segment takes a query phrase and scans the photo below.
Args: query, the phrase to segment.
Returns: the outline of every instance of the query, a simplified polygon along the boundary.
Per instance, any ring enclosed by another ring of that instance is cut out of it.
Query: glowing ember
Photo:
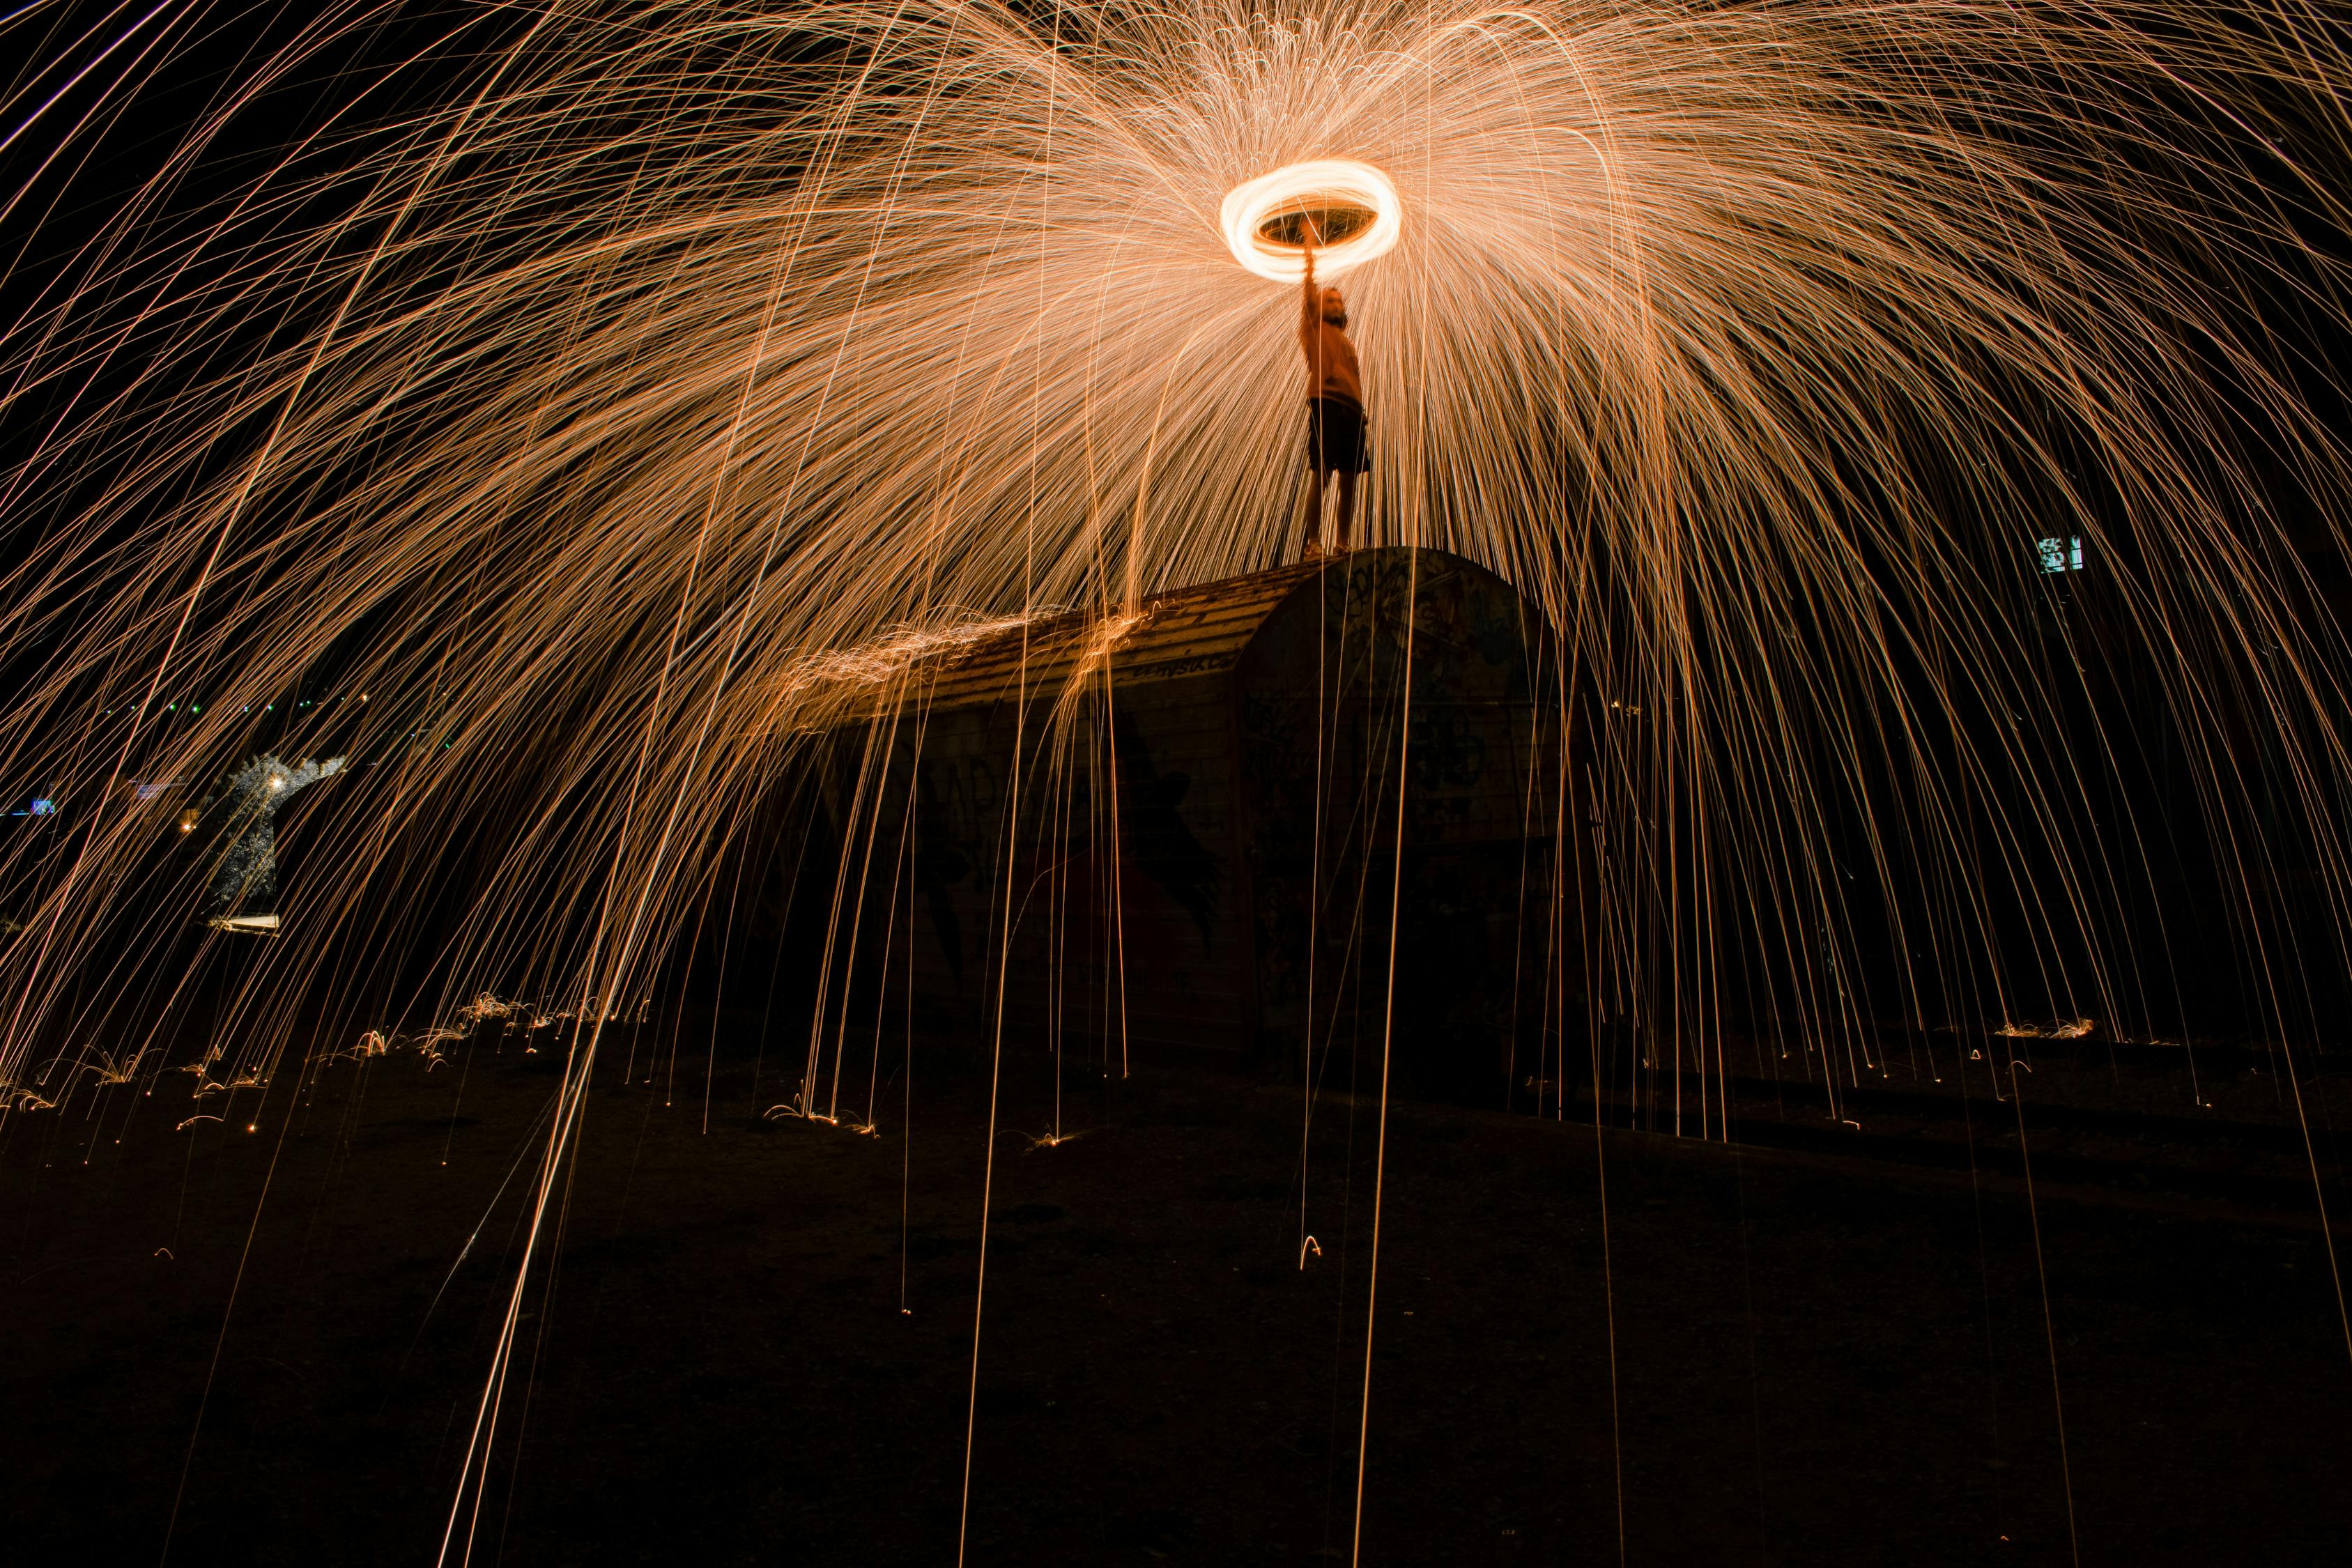
[[[1318,274],[1329,276],[1384,254],[1395,245],[1402,231],[1402,202],[1386,174],[1369,164],[1347,160],[1318,160],[1291,164],[1237,186],[1225,196],[1220,211],[1221,228],[1234,257],[1246,269],[1274,281],[1296,283],[1304,276],[1303,243],[1311,226],[1317,238]]]

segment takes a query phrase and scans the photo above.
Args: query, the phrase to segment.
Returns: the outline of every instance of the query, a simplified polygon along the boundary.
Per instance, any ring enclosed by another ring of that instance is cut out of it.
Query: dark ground
[[[2015,1178],[1658,1138],[1446,1107],[1398,1104],[1390,1112],[1363,1533],[1366,1563],[1608,1563],[1625,1562],[1921,1564],[2069,1561],[2068,1477],[2083,1563],[2352,1563],[2352,1490],[2344,1470],[2352,1376],[2318,1227],[2294,1214],[2044,1184],[2038,1211],[2066,1442],[2063,1469],[2033,1224]],[[413,1055],[326,1068],[312,1089],[190,1104],[182,1075],[0,1129],[0,1500],[11,1563],[154,1561],[179,1494],[172,1562],[431,1563],[511,1269],[523,1172],[499,1195],[556,1082],[548,1060],[488,1037],[428,1073]],[[661,1082],[595,1089],[551,1298],[533,1290],[517,1362],[530,1397],[482,1517],[478,1560],[528,1564],[657,1562],[952,1563],[963,1459],[988,1087],[983,1064],[919,1059],[910,1142],[892,1083],[881,1136],[756,1116],[750,1062],[722,1061],[708,1132],[691,1058],[670,1104]],[[1327,1098],[1310,1152],[1307,1223],[1323,1249],[1299,1270],[1298,1092],[1213,1073],[1163,1070],[1070,1091],[1060,1145],[1035,1057],[1007,1069],[995,1172],[969,1524],[972,1563],[1344,1563],[1353,1507],[1376,1106]]]

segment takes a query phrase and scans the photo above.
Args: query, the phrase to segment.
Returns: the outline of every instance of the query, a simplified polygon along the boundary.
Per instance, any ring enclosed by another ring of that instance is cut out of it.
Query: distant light
[[[201,705],[192,705],[192,713],[200,715],[203,710]]]
[[[2079,572],[2084,570],[2084,541],[2079,536],[2043,538],[2036,542],[2043,574],[2057,574],[2068,572]]]
[[[34,798],[30,804],[30,814],[37,816],[54,814],[56,810],[54,803],[47,798]]]

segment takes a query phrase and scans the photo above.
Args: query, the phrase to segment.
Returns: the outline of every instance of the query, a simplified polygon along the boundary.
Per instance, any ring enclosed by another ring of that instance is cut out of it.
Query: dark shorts
[[[1311,471],[1367,472],[1370,466],[1370,454],[1362,408],[1342,398],[1320,396],[1309,400],[1308,460]]]

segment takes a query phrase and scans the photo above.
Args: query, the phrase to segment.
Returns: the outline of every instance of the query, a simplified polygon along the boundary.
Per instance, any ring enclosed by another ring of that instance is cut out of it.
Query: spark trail
[[[367,717],[361,741],[423,740],[363,782],[384,807],[273,970],[291,978],[339,940],[398,926],[398,895],[358,896],[387,856],[462,837],[493,795],[513,815],[450,964],[523,988],[627,994],[630,976],[580,974],[589,946],[519,939],[520,908],[685,907],[782,751],[952,629],[1067,603],[1130,608],[1143,592],[1275,562],[1291,550],[1298,418],[1284,291],[1234,265],[1218,225],[1229,192],[1286,163],[1341,156],[1385,172],[1410,222],[1349,280],[1374,399],[1373,538],[1446,546],[1500,569],[1581,640],[1589,667],[1654,717],[1627,752],[1630,792],[1675,800],[1696,842],[1626,840],[1627,898],[1656,906],[1735,887],[1778,928],[1830,930],[1905,862],[1940,896],[1936,985],[1999,992],[1984,930],[2013,912],[2049,937],[2099,924],[2132,832],[2091,820],[2079,762],[2034,732],[2053,699],[2017,651],[2031,610],[1999,569],[2053,531],[2091,539],[2208,779],[2216,839],[2249,857],[2219,709],[2274,712],[2291,741],[2268,778],[2321,862],[2339,865],[2337,643],[2280,536],[2279,506],[2333,508],[2344,463],[2312,388],[2250,296],[2336,329],[2344,60],[2326,11],[2169,5],[1217,5],[1064,9],[1052,30],[998,5],[585,5],[516,26],[471,14],[356,87],[303,142],[228,184],[205,160],[380,16],[343,6],[245,69],[115,220],[39,280],[0,340],[17,448],[6,494],[26,532],[0,617],[12,649],[65,627],[0,723],[9,769],[94,801],[124,760],[152,777],[236,750],[245,716],[332,653],[346,687],[406,693]],[[4,1047],[17,1063],[86,964],[151,910],[121,879],[149,825],[117,812],[82,818],[68,875],[35,879],[6,960],[25,1001]],[[57,152],[16,194],[18,228],[160,69],[123,35],[68,47],[16,90],[19,133]],[[1820,816],[1866,785],[1861,753],[1885,760],[1861,891],[1825,869]],[[1643,919],[1662,935],[1630,961],[1654,997],[1714,986],[1688,921]],[[1830,1018],[1836,998],[1793,979],[1771,1001]],[[1966,703],[2027,719],[1990,738],[1952,717]],[[139,698],[210,697],[167,723]],[[2051,851],[2060,875],[2027,885],[2028,849]]]
[[[127,780],[204,775],[250,752],[254,717],[322,668],[350,701],[288,724],[281,755],[351,752],[339,837],[252,972],[230,1071],[268,1074],[303,1017],[359,1016],[415,961],[428,1013],[494,986],[595,1016],[652,979],[798,755],[984,635],[1069,605],[1121,625],[1158,589],[1273,565],[1295,553],[1301,430],[1291,290],[1237,264],[1221,216],[1232,192],[1287,165],[1340,159],[1385,179],[1402,220],[1345,279],[1371,396],[1367,540],[1455,550],[1516,583],[1618,703],[1607,799],[1561,805],[1609,824],[1612,989],[1658,1035],[1704,1034],[1736,1002],[1825,1038],[1859,1024],[1853,926],[1896,909],[1892,1005],[1908,1017],[2131,1012],[2151,983],[2117,936],[2160,848],[2150,825],[2103,811],[2097,780],[2132,763],[2132,736],[2066,729],[2066,700],[2100,668],[2147,682],[2179,743],[2257,982],[2287,1016],[2298,963],[2341,953],[2342,906],[2290,931],[2263,890],[2284,858],[2346,881],[2344,645],[2297,548],[2341,549],[2348,464],[2336,434],[2350,61],[2326,5],[1945,0],[1120,5],[654,3],[457,12],[370,54],[396,7],[352,0],[246,57],[111,218],[77,233],[63,215],[184,51],[219,47],[237,16],[191,5],[69,37],[36,5],[0,26],[31,57],[4,102],[21,164],[4,220],[18,245],[0,353],[7,510],[22,539],[0,597],[12,680],[0,760],[71,805],[62,829],[5,867],[4,1091],[50,1041],[136,1037],[149,991],[111,984],[182,924],[200,873],[152,870],[155,820],[123,803]],[[2050,643],[2026,561],[2049,535],[2087,540],[2123,640]],[[2275,732],[2263,749],[2236,744],[2238,713]]]

